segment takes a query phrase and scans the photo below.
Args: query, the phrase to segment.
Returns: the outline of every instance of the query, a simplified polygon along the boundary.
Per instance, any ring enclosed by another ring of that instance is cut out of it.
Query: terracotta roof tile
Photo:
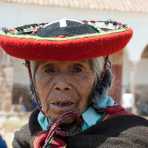
[[[0,1],[4,2],[13,3],[28,4],[32,4],[48,6],[66,7],[71,8],[83,8],[88,9],[105,10],[130,12],[148,12],[148,0],[0,0]]]

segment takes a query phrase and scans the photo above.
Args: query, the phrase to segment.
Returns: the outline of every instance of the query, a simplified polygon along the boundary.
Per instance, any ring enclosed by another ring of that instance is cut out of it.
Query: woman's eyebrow
[[[77,61],[74,63],[81,64],[88,64],[89,63],[88,60],[84,60],[82,61]]]

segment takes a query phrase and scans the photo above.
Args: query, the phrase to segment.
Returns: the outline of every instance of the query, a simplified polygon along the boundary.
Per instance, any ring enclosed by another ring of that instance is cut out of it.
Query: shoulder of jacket
[[[127,130],[130,128],[135,127],[139,127],[141,126],[148,127],[148,120],[145,119],[138,116],[132,115],[116,115],[118,116],[114,116],[105,120],[101,122],[100,122],[94,126],[93,126],[87,130],[82,133],[87,134],[92,134],[111,136],[116,136],[122,132],[122,131]]]

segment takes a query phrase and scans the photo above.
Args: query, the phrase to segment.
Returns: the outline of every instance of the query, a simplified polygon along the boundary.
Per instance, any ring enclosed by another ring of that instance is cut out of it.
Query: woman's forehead
[[[49,64],[53,64],[59,66],[67,66],[72,65],[76,63],[77,64],[82,64],[86,66],[89,66],[91,69],[91,65],[90,62],[91,64],[90,60],[80,60],[76,61],[32,61],[31,63],[31,67],[34,72],[41,66],[48,65]]]
[[[89,64],[89,60],[79,60],[77,61],[33,61],[34,66],[35,65],[39,65],[50,64],[57,64],[62,65],[65,64],[63,65],[67,64],[69,64],[67,65],[76,63],[85,64]]]

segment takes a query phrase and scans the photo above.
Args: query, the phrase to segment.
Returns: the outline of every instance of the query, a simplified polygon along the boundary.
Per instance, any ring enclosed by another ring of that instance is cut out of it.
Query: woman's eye
[[[72,72],[77,73],[83,72],[82,71],[83,69],[81,65],[79,64],[77,64],[72,67]]]
[[[47,68],[46,66],[44,71],[47,73],[55,73],[56,71],[55,67],[51,66],[47,66]]]

